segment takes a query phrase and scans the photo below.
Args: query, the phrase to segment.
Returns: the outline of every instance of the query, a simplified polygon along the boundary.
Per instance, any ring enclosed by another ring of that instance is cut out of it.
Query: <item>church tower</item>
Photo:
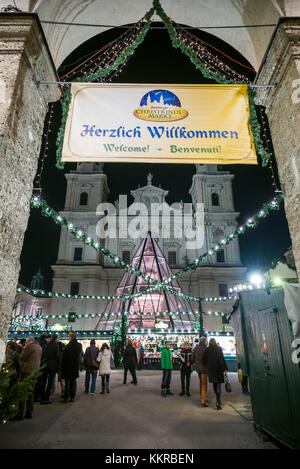
[[[219,171],[217,165],[201,165],[196,165],[196,173],[193,177],[192,185],[189,191],[195,208],[197,203],[204,203],[205,219],[205,238],[204,251],[206,252],[217,243],[236,229],[239,213],[235,211],[234,206],[232,188],[232,182],[235,176],[226,171]],[[238,240],[236,238],[230,245],[209,259],[209,263],[240,266],[241,264]]]
[[[195,209],[197,203],[204,204],[204,245],[196,255],[198,256],[208,250],[234,231],[238,225],[237,220],[239,213],[235,211],[233,198],[232,183],[234,176],[228,171],[219,170],[217,165],[202,165],[198,164],[193,178],[192,185],[189,192],[192,198],[192,202]],[[187,293],[200,297],[221,297],[228,296],[229,287],[242,281],[246,270],[241,263],[238,238],[234,240],[222,250],[218,251],[216,255],[210,256],[203,261],[195,272],[190,274],[189,282],[184,289]],[[232,302],[203,303],[203,311],[230,311]],[[207,330],[220,330],[220,317],[205,317],[205,326]],[[223,324],[227,319],[223,319]]]
[[[61,232],[57,262],[52,268],[54,272],[53,287],[54,292],[76,295],[95,295],[104,289],[103,284],[104,280],[102,264],[102,256],[92,247],[84,245],[69,233],[63,226]],[[96,241],[96,226],[100,216],[96,214],[98,204],[106,201],[109,193],[107,182],[107,177],[103,172],[103,164],[97,163],[78,163],[76,170],[66,174],[67,186],[64,210],[59,213],[75,226],[80,228]],[[52,314],[64,314],[68,312],[84,314],[95,312],[95,308],[100,307],[100,303],[96,306],[91,300],[68,300],[53,297]]]

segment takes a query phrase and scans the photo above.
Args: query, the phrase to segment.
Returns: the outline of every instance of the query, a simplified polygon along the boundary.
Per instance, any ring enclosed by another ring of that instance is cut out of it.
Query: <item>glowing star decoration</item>
[[[180,120],[185,118],[188,114],[187,110],[186,110],[181,107],[181,103],[178,97],[173,93],[167,90],[161,89],[150,91],[143,96],[140,102],[140,107],[134,111],[134,115],[138,118],[143,120],[161,122],[167,122]]]

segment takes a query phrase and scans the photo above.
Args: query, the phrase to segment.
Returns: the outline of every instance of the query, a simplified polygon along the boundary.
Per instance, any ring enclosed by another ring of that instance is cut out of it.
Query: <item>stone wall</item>
[[[281,185],[285,197],[284,204],[292,241],[292,245],[298,276],[300,275],[300,17],[283,18],[276,32],[263,65],[259,74],[258,84],[276,84],[276,88],[268,88],[258,89],[257,96],[257,103],[265,105],[269,121]]]
[[[48,102],[57,100],[60,96],[60,90],[57,85],[43,86],[36,83],[40,80],[56,80],[56,72],[37,18],[35,14],[15,14],[0,14],[0,153],[0,335],[0,339],[5,341],[14,303],[20,267],[20,258],[24,235],[27,225],[29,214],[29,203],[40,150],[45,115],[48,108]]]

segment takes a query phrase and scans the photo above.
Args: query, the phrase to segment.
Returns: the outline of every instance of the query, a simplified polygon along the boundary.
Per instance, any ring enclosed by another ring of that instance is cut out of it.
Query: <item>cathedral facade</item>
[[[152,233],[174,274],[235,230],[239,213],[234,210],[232,187],[233,175],[226,171],[220,171],[216,165],[196,165],[196,171],[191,182],[190,194],[193,226],[197,204],[203,204],[204,212],[204,239],[203,246],[188,247],[188,240],[183,231],[178,234],[175,221],[177,215],[166,201],[169,192],[152,184],[153,175],[148,174],[146,185],[132,190],[133,204],[143,204],[147,209],[153,204],[163,204],[170,208],[171,228],[166,236],[163,217],[159,218],[153,231],[150,219],[148,224],[135,230],[135,237],[130,236],[130,229],[124,231],[124,226],[130,228],[136,216],[131,204],[125,212],[117,201],[114,205],[116,237],[97,238],[99,220],[106,215],[99,211],[99,204],[106,202],[109,194],[107,177],[103,171],[103,165],[98,163],[79,163],[76,170],[66,174],[67,187],[64,211],[60,213],[73,225],[79,227],[91,237],[129,264],[142,240],[151,226]],[[65,293],[75,295],[113,295],[125,270],[117,266],[112,260],[74,238],[66,229],[62,227],[57,262],[52,267],[54,274],[52,292]],[[242,281],[245,270],[241,263],[238,239],[236,239],[221,251],[204,260],[197,269],[190,270],[177,280],[184,293],[198,297],[223,297],[228,295],[228,288]],[[76,320],[72,327],[78,330],[93,330],[97,325],[97,320],[87,315],[103,313],[108,302],[82,299],[66,299],[53,297],[51,314],[68,314],[86,316]],[[212,312],[211,316],[204,315],[204,326],[207,331],[223,331],[228,328],[225,319],[212,313],[230,311],[233,302],[229,300],[224,302],[202,302],[203,311]],[[198,311],[200,304],[191,302],[194,311]],[[181,201],[176,205],[179,209],[183,205]]]

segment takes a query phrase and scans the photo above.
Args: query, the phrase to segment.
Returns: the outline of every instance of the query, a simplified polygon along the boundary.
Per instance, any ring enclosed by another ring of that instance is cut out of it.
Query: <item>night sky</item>
[[[186,83],[196,84],[216,82],[205,79],[185,55],[179,50],[172,47],[167,31],[160,29],[152,29],[126,65],[123,71],[113,82],[136,83]],[[106,163],[103,170],[107,174],[110,191],[109,201],[115,201],[119,194],[128,194],[139,185],[144,186],[147,182],[146,176],[149,171],[154,175],[152,183],[170,191],[166,201],[170,203],[177,201],[191,202],[189,191],[195,169],[195,165],[158,164]],[[52,286],[52,273],[50,266],[56,262],[59,240],[60,228],[51,220],[44,218],[37,209],[32,209],[25,235],[21,259],[20,283],[29,286],[33,274],[40,268],[45,277],[45,288],[50,290]],[[249,231],[240,237],[242,263],[251,270],[268,267],[274,259],[280,257],[291,245],[286,218],[282,207],[279,212],[275,212],[261,222],[258,228]],[[265,203],[273,198],[274,190],[269,169],[260,166],[246,165],[223,165],[223,170],[228,170],[235,175],[233,185],[235,208],[240,212],[239,223],[243,223]],[[56,134],[60,124],[60,103],[54,103],[55,112],[49,136],[49,146],[42,176],[42,196],[55,210],[63,210],[66,186],[64,174],[77,166],[67,163],[63,171],[55,168],[56,154]],[[77,64],[121,34],[124,30],[112,29],[87,41],[69,55],[58,71],[59,76],[63,76]],[[251,66],[238,52],[216,37],[205,32],[192,30],[194,34],[246,65]],[[226,63],[232,65],[236,71],[246,74],[246,69],[227,60]],[[154,26],[161,26],[161,23],[153,23]],[[45,142],[42,142],[42,155]],[[254,75],[249,74],[249,78],[253,79]],[[73,27],[74,35],[77,27]],[[48,123],[48,115],[44,122]]]

